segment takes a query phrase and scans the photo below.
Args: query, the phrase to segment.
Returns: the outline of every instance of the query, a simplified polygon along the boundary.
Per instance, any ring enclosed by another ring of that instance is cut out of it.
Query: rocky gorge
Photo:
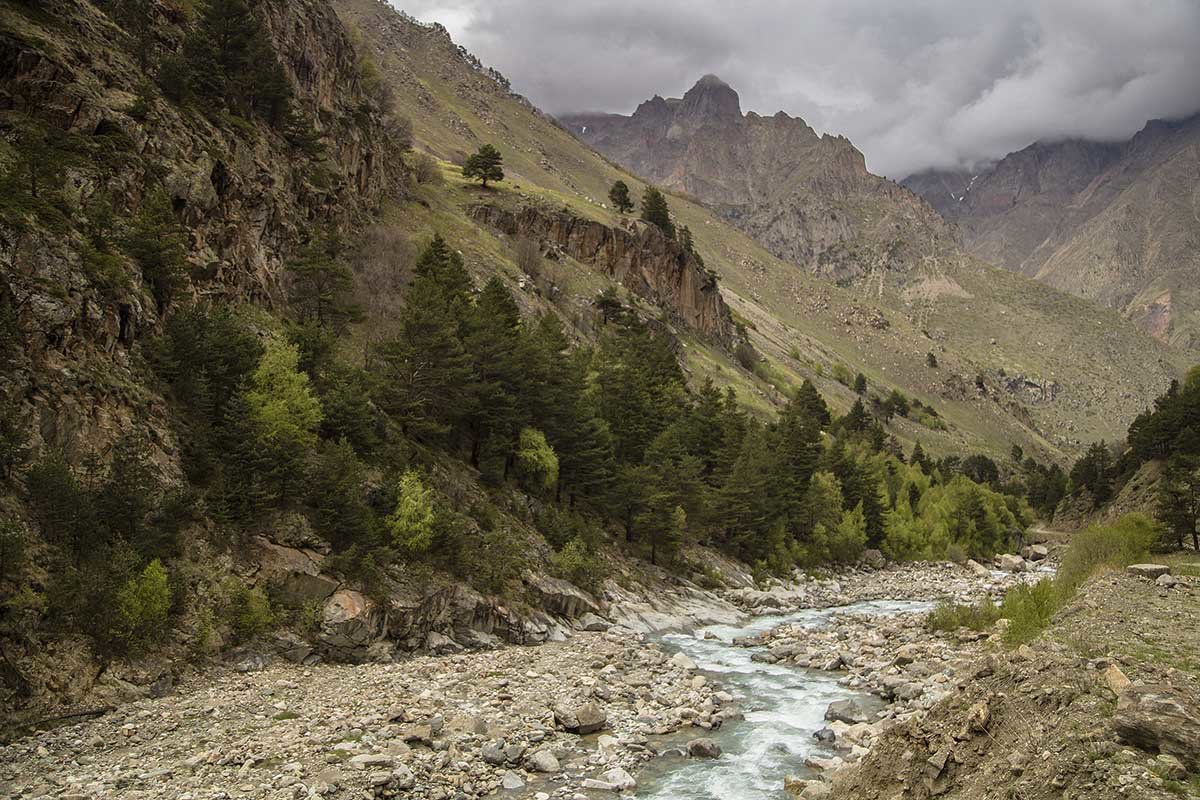
[[[499,796],[574,797],[634,790],[642,774],[707,763],[731,763],[734,755],[721,756],[720,730],[751,730],[742,709],[765,700],[725,690],[715,673],[691,656],[681,637],[712,643],[718,630],[754,625],[761,633],[729,645],[750,653],[748,661],[801,675],[823,670],[835,701],[816,741],[825,753],[791,765],[806,777],[860,758],[880,732],[927,708],[953,685],[948,677],[976,643],[935,638],[921,627],[919,615],[881,606],[856,614],[812,611],[887,598],[917,599],[925,610],[937,599],[972,600],[1037,575],[944,564],[911,564],[861,568],[760,591],[746,586],[716,595],[698,588],[649,601],[614,587],[593,610],[574,608],[540,647],[503,646],[481,639],[470,653],[432,637],[423,656],[394,656],[364,665],[303,663],[257,654],[217,671],[189,676],[163,696],[139,699],[94,719],[16,740],[0,751],[0,789],[12,797],[382,797],[457,798]],[[867,690],[888,697],[892,703],[867,717]],[[786,616],[821,613],[816,624],[788,624]],[[664,638],[656,633],[667,628],[688,632]]]

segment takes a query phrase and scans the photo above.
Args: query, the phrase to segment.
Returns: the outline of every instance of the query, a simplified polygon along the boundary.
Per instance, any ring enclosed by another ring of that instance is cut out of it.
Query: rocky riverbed
[[[575,798],[633,790],[640,770],[661,752],[698,759],[718,756],[712,732],[742,718],[738,701],[700,672],[692,659],[642,632],[674,621],[691,629],[704,608],[722,618],[736,613],[729,603],[692,594],[677,618],[666,607],[628,597],[609,604],[610,621],[591,614],[565,641],[355,666],[241,663],[240,669],[194,676],[163,698],[138,700],[98,718],[21,739],[0,749],[0,795],[25,798],[204,798],[403,797],[441,799],[493,796]],[[742,644],[755,647],[753,659],[797,670],[823,668],[845,689],[874,691],[896,703],[867,720],[854,708],[827,723],[840,759],[858,759],[883,728],[944,694],[965,642],[944,642],[924,633],[915,615],[887,618],[833,614],[827,628],[785,625]],[[974,599],[1032,575],[952,565],[926,564],[860,570],[761,591],[743,588],[726,592],[726,601],[756,612],[834,606],[874,599]]]

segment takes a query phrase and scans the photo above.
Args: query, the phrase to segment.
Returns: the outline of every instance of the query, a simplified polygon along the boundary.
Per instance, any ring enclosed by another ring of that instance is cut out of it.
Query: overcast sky
[[[1101,139],[1128,138],[1149,118],[1185,116],[1200,109],[1200,0],[739,0],[391,0],[420,20],[442,22],[458,42],[509,77],[516,89],[549,113],[590,110],[628,113],[651,95],[679,96],[705,72],[720,75],[740,93],[743,109],[771,115],[779,109],[803,118],[819,131],[847,134],[863,152],[872,171],[898,178],[928,166],[946,167],[999,157],[1036,141],[1076,136]]]

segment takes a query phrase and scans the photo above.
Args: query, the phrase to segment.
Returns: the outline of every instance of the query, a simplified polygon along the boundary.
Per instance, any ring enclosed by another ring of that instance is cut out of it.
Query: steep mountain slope
[[[1178,122],[1153,121],[1126,143],[1099,143],[1075,140],[1034,144],[974,174],[927,172],[907,178],[903,184],[925,197],[949,221],[958,225],[968,250],[982,258],[1115,309],[1160,340],[1194,352],[1200,344],[1200,189],[1200,114]]]
[[[771,117],[742,113],[737,92],[714,75],[702,77],[680,100],[655,97],[642,103],[632,116],[579,114],[563,116],[561,121],[587,143],[635,173],[666,188],[695,197],[768,248],[774,255],[840,281],[854,277],[873,261],[914,263],[926,249],[951,236],[948,228],[924,203],[889,181],[869,173],[862,154],[844,137],[818,134],[802,120],[781,112]]]
[[[1119,430],[1101,421],[1103,406],[1121,418],[1144,402],[1136,385],[1114,386],[1128,368],[1158,385],[1174,368],[1172,356],[1092,304],[1078,302],[992,268],[962,252],[953,230],[911,192],[866,170],[862,155],[843,137],[818,135],[804,122],[781,113],[769,118],[742,113],[736,92],[714,76],[706,76],[680,99],[652,98],[631,115],[579,114],[562,118],[571,131],[632,171],[697,199],[800,271],[773,260],[750,271],[719,267],[725,287],[764,304],[778,317],[841,350],[848,342],[831,336],[831,320],[820,320],[814,295],[838,305],[839,289],[846,304],[881,308],[892,325],[902,315],[919,336],[902,345],[858,330],[855,360],[868,364],[867,374],[927,392],[929,396],[973,402],[986,395],[1068,448],[1082,439],[1119,436]],[[929,349],[957,375],[936,374],[924,368],[922,354]],[[995,408],[988,411],[989,420],[959,423],[997,435]],[[958,175],[957,182],[941,181],[961,194],[970,178]],[[893,327],[891,334],[902,341],[907,334]],[[843,305],[834,320],[851,316]]]

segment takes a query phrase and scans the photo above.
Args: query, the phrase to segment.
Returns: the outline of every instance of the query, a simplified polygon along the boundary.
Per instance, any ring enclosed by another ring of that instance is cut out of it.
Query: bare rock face
[[[512,236],[528,237],[559,248],[569,256],[583,263],[600,267],[631,290],[670,312],[686,325],[711,340],[727,346],[734,342],[735,332],[732,317],[721,295],[715,276],[707,271],[675,241],[666,237],[654,226],[642,225],[633,230],[612,227],[563,212],[554,213],[527,206],[516,212],[490,205],[481,205],[472,210],[472,216],[478,221]]]
[[[354,661],[359,654],[365,657],[366,648],[373,643],[383,634],[386,624],[386,616],[376,603],[358,591],[343,589],[336,592],[326,600],[322,614],[321,630],[318,636],[319,642],[343,660]]]
[[[561,121],[582,140],[621,165],[659,185],[698,197],[779,257],[836,280],[853,280],[877,264],[902,275],[919,255],[906,250],[906,242],[954,241],[951,231],[932,209],[909,191],[868,171],[862,154],[845,137],[818,134],[802,120],[780,112],[770,117],[742,113],[737,93],[717,77],[708,74],[679,99],[656,97],[641,104],[632,116],[585,114],[561,116]]]
[[[1127,687],[1121,694],[1113,721],[1115,731],[1120,739],[1145,750],[1167,754],[1177,758],[1193,771],[1200,767],[1200,705],[1195,698],[1175,687],[1159,684]]]
[[[1153,121],[1127,142],[1104,143],[1075,140],[1034,144],[977,170],[929,171],[908,177],[902,184],[921,195],[961,231],[966,249],[981,258],[1120,311],[1158,339],[1193,349],[1200,343],[1200,333],[1188,312],[1195,310],[1192,288],[1200,274],[1192,191],[1200,157],[1200,114],[1177,122]]]

